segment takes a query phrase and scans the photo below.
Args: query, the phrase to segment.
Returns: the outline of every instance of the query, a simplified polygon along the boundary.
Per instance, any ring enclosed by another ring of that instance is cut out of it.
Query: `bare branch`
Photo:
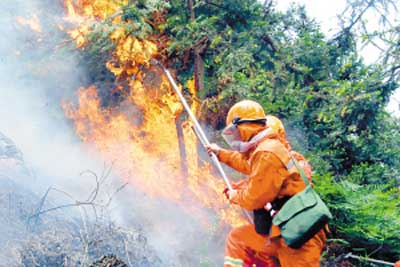
[[[90,202],[76,202],[78,203],[68,204],[67,204],[55,207],[40,211],[32,215],[28,218],[28,220],[35,217],[49,212],[54,211],[61,209],[72,207],[77,207],[87,205],[91,205],[95,206],[95,204]]]
[[[369,8],[374,4],[374,0],[370,0],[367,5],[358,15],[350,24],[351,25],[347,26],[344,30],[343,28],[343,32],[349,32],[354,25],[358,22]]]
[[[100,185],[99,180],[97,174],[92,171],[88,170],[87,170],[83,172],[79,175],[81,176],[86,173],[93,175],[94,179],[95,177],[96,185],[94,189],[90,194],[87,200],[89,202],[91,202],[95,200],[98,194]],[[104,170],[103,171],[104,173]]]
[[[125,252],[128,263],[129,266],[132,267],[133,267],[130,257],[129,253],[128,246],[127,242],[125,238],[123,238]]]
[[[105,176],[104,176],[100,182],[96,173],[90,170],[87,170],[81,173],[81,175],[87,173],[92,174],[96,181],[95,187],[92,191],[86,201],[81,201],[77,200],[70,194],[66,191],[51,187],[47,190],[44,196],[41,200],[39,207],[34,214],[28,217],[28,222],[33,218],[37,218],[43,214],[61,209],[72,207],[77,207],[81,209],[81,213],[84,212],[85,216],[81,214],[82,220],[85,224],[85,217],[87,217],[86,211],[83,207],[87,206],[91,207],[97,219],[97,212],[96,208],[101,208],[103,209],[108,207],[111,203],[116,194],[123,190],[129,183],[124,183],[113,192],[108,198],[105,202],[105,204],[97,203],[96,202],[101,185],[101,181],[103,183],[111,172],[111,168],[110,168],[103,172]],[[60,193],[66,196],[71,199],[75,203],[66,204],[42,210],[45,200],[51,191],[55,191]]]
[[[112,201],[116,194],[123,190],[129,183],[126,182],[126,183],[122,185],[118,188],[117,189],[109,198],[107,203],[103,206],[105,207],[108,207]]]

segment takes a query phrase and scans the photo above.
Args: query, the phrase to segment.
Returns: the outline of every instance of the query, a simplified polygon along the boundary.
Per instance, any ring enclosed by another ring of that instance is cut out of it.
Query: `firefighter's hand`
[[[229,202],[234,204],[235,202],[234,200],[238,193],[237,190],[228,190],[227,194],[228,196],[228,200],[231,201]]]
[[[218,155],[221,149],[217,144],[213,143],[211,144],[205,146],[205,147],[210,157],[212,152],[213,153],[215,153],[213,154]]]

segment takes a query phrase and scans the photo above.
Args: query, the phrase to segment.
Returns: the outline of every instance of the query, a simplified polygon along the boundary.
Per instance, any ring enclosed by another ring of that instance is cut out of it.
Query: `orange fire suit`
[[[290,160],[290,153],[278,138],[269,136],[258,144],[256,148],[246,154],[228,150],[221,149],[218,155],[219,160],[238,171],[246,174],[250,177],[236,185],[237,195],[231,201],[248,210],[256,210],[264,207],[266,203],[282,198],[292,196],[307,187],[294,166],[289,171],[286,167]],[[320,231],[299,249],[293,249],[288,247],[280,236],[280,229],[273,224],[269,236],[257,235],[253,224],[232,229],[226,240],[224,267],[257,266],[269,267],[275,266],[270,257],[277,257],[282,267],[319,267],[320,254],[326,239],[324,231]],[[304,164],[304,159],[300,154],[293,152],[293,156],[301,161],[301,165],[310,179],[311,170],[308,164]]]
[[[395,267],[400,267],[400,261],[398,261],[395,263]]]

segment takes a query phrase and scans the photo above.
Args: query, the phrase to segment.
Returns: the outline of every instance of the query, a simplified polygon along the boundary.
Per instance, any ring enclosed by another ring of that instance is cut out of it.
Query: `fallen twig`
[[[86,201],[80,201],[75,199],[72,195],[65,191],[52,187],[49,188],[41,199],[39,207],[34,214],[28,217],[28,222],[34,218],[38,219],[39,216],[49,212],[55,211],[61,209],[72,207],[76,207],[91,206],[96,216],[97,216],[97,212],[96,208],[107,208],[110,204],[117,193],[124,189],[128,183],[124,183],[119,187],[108,197],[107,201],[103,202],[104,204],[96,202],[100,189],[101,185],[111,173],[111,167],[106,170],[107,171],[103,170],[102,175],[99,179],[96,173],[90,170],[87,170],[81,173],[81,175],[87,173],[91,174],[95,179],[96,183],[95,187],[91,192],[88,197]],[[63,194],[72,200],[75,203],[66,204],[42,210],[45,201],[50,191],[55,191]]]

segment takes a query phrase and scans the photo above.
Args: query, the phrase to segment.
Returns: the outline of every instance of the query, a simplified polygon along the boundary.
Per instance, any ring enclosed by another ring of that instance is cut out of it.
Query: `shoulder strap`
[[[299,173],[306,185],[306,186],[310,186],[310,182],[309,182],[305,173],[304,172],[304,171],[299,165],[298,161],[291,155],[291,160],[287,166],[289,166],[291,162],[295,165]]]

